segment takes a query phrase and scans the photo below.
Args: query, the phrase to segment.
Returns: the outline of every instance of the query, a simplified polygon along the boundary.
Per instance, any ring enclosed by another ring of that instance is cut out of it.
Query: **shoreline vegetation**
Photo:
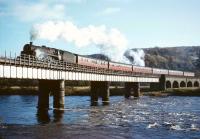
[[[200,88],[186,88],[172,89],[168,89],[164,91],[151,91],[150,89],[146,88],[142,88],[141,91],[141,95],[148,96],[155,96],[159,97],[170,96],[200,96]],[[36,86],[23,87],[21,86],[10,86],[8,87],[1,87],[0,90],[0,95],[38,95],[38,87]],[[90,94],[90,87],[88,86],[76,86],[70,87],[72,86],[66,86],[65,89],[65,95],[68,96],[89,96]],[[110,89],[110,95],[113,96],[123,96],[124,94],[124,89],[123,87],[111,86]],[[51,93],[50,95],[52,95]]]
[[[174,89],[168,89],[164,91],[152,91],[143,93],[143,95],[152,96],[162,97],[163,96],[200,96],[200,88],[176,88]]]
[[[0,90],[0,95],[38,95],[38,88],[37,86],[33,87],[27,87],[15,86],[12,86],[8,87],[1,87]],[[66,86],[65,89],[65,95],[68,96],[89,96],[90,94],[90,87],[88,86],[76,86],[70,87],[72,86]],[[114,86],[110,87],[110,93],[111,95],[115,95],[118,96],[123,95],[124,88],[120,87],[112,87]],[[52,95],[52,93],[49,94]]]

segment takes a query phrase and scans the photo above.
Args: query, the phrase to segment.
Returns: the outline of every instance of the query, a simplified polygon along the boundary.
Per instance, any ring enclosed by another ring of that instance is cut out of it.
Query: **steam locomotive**
[[[177,76],[184,76],[193,77],[194,75],[194,73],[193,72],[189,72],[173,70],[162,69],[147,67],[137,66],[129,64],[124,64],[116,62],[105,60],[96,59],[83,56],[66,51],[61,50],[44,46],[37,46],[32,44],[32,42],[29,43],[31,44],[25,44],[22,53],[21,51],[21,55],[25,54],[34,56],[36,59],[40,59],[56,60],[60,60],[69,63],[75,63],[79,65],[87,66],[104,69],[106,70],[119,71],[130,72],[135,73],[146,74],[161,75],[161,74]]]

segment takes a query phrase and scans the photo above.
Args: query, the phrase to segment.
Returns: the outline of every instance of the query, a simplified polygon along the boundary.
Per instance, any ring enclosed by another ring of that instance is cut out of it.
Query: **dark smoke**
[[[30,35],[30,40],[31,42],[35,40],[36,39],[38,35],[37,31],[32,28],[29,33]]]

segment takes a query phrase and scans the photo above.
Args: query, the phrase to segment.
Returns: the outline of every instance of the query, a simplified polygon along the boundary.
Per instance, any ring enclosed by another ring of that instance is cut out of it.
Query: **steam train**
[[[102,60],[88,57],[76,54],[70,52],[44,46],[37,46],[32,44],[32,42],[29,43],[31,44],[28,44],[24,45],[23,51],[21,51],[21,55],[27,54],[25,55],[31,55],[37,59],[42,58],[42,59],[55,60],[60,60],[69,63],[75,63],[79,65],[87,66],[104,69],[106,70],[119,71],[129,72],[142,74],[161,75],[161,74],[177,76],[184,76],[193,77],[194,75],[194,73],[193,72],[189,72],[173,70],[162,69],[147,67],[137,66],[129,64],[124,64],[106,60]]]

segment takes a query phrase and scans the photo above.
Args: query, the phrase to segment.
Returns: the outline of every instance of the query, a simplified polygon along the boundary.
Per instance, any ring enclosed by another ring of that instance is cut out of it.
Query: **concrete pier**
[[[133,93],[132,83],[130,82],[125,82],[125,98],[128,98],[132,95],[130,94],[134,94]]]
[[[134,82],[133,85],[133,89],[134,93],[133,96],[136,97],[140,97],[140,83],[138,82]]]
[[[109,104],[109,98],[110,94],[109,87],[109,82],[97,81],[92,81],[91,84],[91,105],[93,106],[98,105],[98,97],[101,97],[102,99],[102,101],[104,105]]]
[[[90,91],[91,95],[90,93],[91,99],[91,105],[94,106],[98,105],[98,96],[99,96],[97,88],[98,88],[98,83],[96,82],[91,82],[90,89],[91,87],[91,93]]]
[[[64,112],[64,110],[58,110],[54,109],[53,111],[53,115],[54,119],[53,122],[61,122],[63,118]]]
[[[138,82],[125,82],[125,98],[128,98],[133,95],[135,97],[139,97],[140,95],[140,83]]]
[[[162,91],[166,90],[166,76],[165,75],[161,75],[159,79],[159,82],[157,83],[150,83],[150,87],[151,91]]]
[[[49,107],[49,95],[51,91],[53,94],[54,99],[53,102],[53,107],[59,109],[60,109],[64,108],[65,98],[65,84],[64,80],[39,80],[39,87],[38,104],[38,109],[48,109]]]
[[[49,123],[51,121],[50,116],[48,112],[48,109],[38,109],[37,112],[37,119],[38,123],[45,124]]]
[[[58,109],[62,109],[64,108],[65,100],[65,81],[63,80],[57,80],[59,81],[55,81],[55,88],[53,90],[54,99],[53,102],[53,107]]]
[[[109,104],[109,100],[110,92],[109,88],[110,84],[109,82],[102,82],[101,87],[100,93],[102,98],[102,103],[105,105]]]
[[[159,87],[160,91],[162,91],[166,90],[166,76],[165,75],[161,75],[159,79]]]
[[[48,86],[48,81],[44,80],[39,80],[39,89],[38,104],[38,109],[49,109],[49,98],[50,88]]]
[[[159,91],[159,83],[150,83],[150,90],[153,91]]]

